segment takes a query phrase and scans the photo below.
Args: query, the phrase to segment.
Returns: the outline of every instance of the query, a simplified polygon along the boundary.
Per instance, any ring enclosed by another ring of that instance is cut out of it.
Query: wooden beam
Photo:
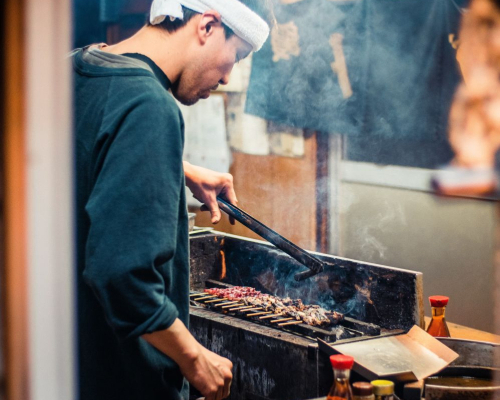
[[[324,253],[328,253],[330,249],[329,241],[330,237],[329,231],[330,211],[330,191],[329,154],[330,134],[325,132],[316,132],[317,145],[316,164],[316,251]]]
[[[25,34],[25,25],[24,20],[25,0],[5,0],[3,47],[5,61],[3,74],[4,88],[2,99],[5,105],[3,146],[4,162],[3,168],[4,172],[4,265],[2,281],[2,289],[3,319],[2,324],[4,328],[3,345],[5,357],[6,395],[7,400],[27,400],[29,396],[28,335],[27,283],[26,196],[26,140],[24,95],[25,91]]]

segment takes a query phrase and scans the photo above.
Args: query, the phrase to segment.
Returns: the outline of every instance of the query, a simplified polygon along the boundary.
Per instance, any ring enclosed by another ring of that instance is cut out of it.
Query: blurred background
[[[370,1],[276,0],[276,26],[263,50],[235,66],[229,85],[193,107],[181,107],[186,123],[185,159],[198,165],[233,174],[240,207],[303,248],[383,265],[423,272],[425,313],[430,316],[427,296],[437,294],[451,297],[446,316],[450,321],[487,332],[494,332],[495,234],[498,225],[495,181],[496,125],[500,115],[495,96],[498,74],[488,81],[488,72],[500,66],[496,54],[499,7],[494,0]],[[3,390],[8,389],[8,399],[70,399],[74,390],[74,345],[72,247],[71,71],[66,56],[71,49],[98,42],[115,43],[135,33],[145,22],[151,0],[8,0],[2,2],[1,101],[2,149],[4,156],[0,185],[2,204],[2,273],[0,277],[2,309],[0,369]],[[215,229],[235,234],[258,238],[240,224],[230,225],[226,217]],[[189,210],[196,213],[196,226],[210,226],[209,216],[199,211],[199,204],[191,197]],[[478,116],[489,123],[475,125],[470,121]],[[453,103],[456,118],[449,119]]]
[[[446,293],[452,297],[456,306],[448,309],[451,320],[489,331],[493,329],[492,312],[474,313],[477,302],[486,305],[485,309],[492,310],[494,202],[486,196],[443,199],[436,195],[430,184],[433,171],[448,164],[455,156],[448,140],[448,116],[453,96],[462,78],[457,56],[460,21],[468,3],[464,1],[430,1],[417,4],[410,1],[304,1],[276,2],[277,27],[263,50],[236,66],[229,86],[205,102],[182,108],[186,122],[186,159],[192,163],[234,174],[239,203],[245,210],[304,248],[401,268],[424,272],[424,294]],[[75,0],[73,17],[74,47],[100,42],[114,43],[129,36],[144,24],[150,4],[149,0]],[[257,237],[239,224],[233,227],[223,222],[217,229],[245,236]],[[208,215],[198,214],[197,225],[208,225]],[[474,282],[463,278],[474,271]],[[192,199],[192,212],[199,208]]]

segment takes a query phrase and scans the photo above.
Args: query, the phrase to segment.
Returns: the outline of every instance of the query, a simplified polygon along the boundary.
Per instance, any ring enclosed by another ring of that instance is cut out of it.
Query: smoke
[[[352,160],[430,168],[448,162],[452,155],[447,139],[447,120],[452,97],[461,78],[455,56],[455,51],[449,41],[449,34],[457,34],[461,13],[450,1],[428,2],[382,0],[376,1],[359,0],[346,2],[309,1],[276,6],[278,24],[265,47],[254,55],[246,109],[248,113],[289,126],[345,135],[347,146],[346,157]]]
[[[371,298],[371,280],[363,270],[354,270],[346,266],[325,264],[325,272],[303,281],[297,282],[294,278],[295,274],[305,269],[279,251],[270,249],[266,257],[267,263],[263,265],[259,263],[254,264],[250,273],[255,278],[253,285],[263,292],[282,297],[289,297],[293,299],[300,299],[306,304],[316,304],[327,310],[337,311],[354,318],[363,320],[366,316],[369,307],[374,308]]]
[[[381,203],[377,203],[377,207],[378,211],[375,218],[371,221],[363,224],[359,231],[358,236],[363,239],[361,241],[360,255],[366,260],[372,260],[383,261],[386,257],[388,246],[383,243],[384,233],[389,231],[395,226],[407,226],[407,220],[403,208],[400,203],[391,202],[387,200]]]
[[[348,187],[344,186],[343,188],[342,186],[341,196],[341,200],[339,201],[338,208],[340,214],[347,214],[351,206],[357,202],[358,200],[354,192]]]
[[[376,256],[380,259],[384,259],[385,253],[387,250],[387,246],[383,245],[379,239],[371,233],[372,228],[368,226],[364,226],[360,234],[364,239],[364,243],[361,247],[361,251],[365,258],[372,259]]]
[[[359,0],[340,5],[336,2],[314,1],[280,5],[277,10],[278,27],[288,34],[281,42],[275,38],[254,56],[246,109],[251,114],[285,125],[341,134],[344,148],[343,158],[351,161],[422,168],[434,168],[449,161],[452,155],[447,139],[447,125],[449,105],[460,78],[453,49],[448,41],[448,35],[458,30],[460,14],[448,1],[428,2],[381,0]],[[378,262],[391,259],[390,232],[397,226],[407,226],[408,222],[401,204],[389,201],[372,202],[367,210],[360,210],[360,202],[367,204],[367,199],[356,199],[356,193],[340,183],[340,201],[332,214],[340,216],[336,224],[341,242],[346,232],[337,227],[356,221],[356,226],[345,228],[357,245],[349,256],[357,259]],[[326,308],[341,311],[360,318],[368,312],[378,313],[369,300],[370,281],[358,281],[356,290],[348,274],[332,279],[314,278],[298,287],[291,274],[285,276],[276,266],[270,266],[272,273],[259,277],[259,284],[273,293],[302,299],[306,302],[319,304]],[[338,42],[336,49],[331,46],[331,36],[338,33],[344,36],[341,43],[347,69],[347,75],[353,94],[347,97],[345,76],[342,84]],[[337,171],[330,171],[330,179],[319,180],[317,193],[324,193],[333,180],[342,178]],[[338,288],[344,284],[352,290]]]

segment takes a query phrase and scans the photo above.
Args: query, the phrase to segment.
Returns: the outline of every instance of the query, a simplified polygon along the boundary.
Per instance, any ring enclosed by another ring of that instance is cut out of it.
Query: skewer
[[[222,299],[210,300],[205,302],[205,304],[210,303],[214,303],[219,302],[226,301],[228,300],[224,298]]]
[[[257,313],[247,314],[246,316],[248,317],[253,316],[257,316],[271,314],[275,314],[272,312],[259,312]]]
[[[236,305],[236,307],[240,307],[242,305],[238,304],[240,302],[236,302],[236,304],[232,304],[228,303],[222,305],[222,309],[234,308]]]
[[[247,312],[249,311],[258,310],[262,310],[262,307],[248,306],[245,307],[240,310],[241,311]]]
[[[238,301],[234,301],[225,303],[219,304],[217,304],[216,307],[222,306],[222,308],[225,308],[234,307],[234,304],[241,303]]]
[[[292,325],[296,325],[301,324],[304,322],[302,321],[290,321],[292,322],[287,322],[278,324],[278,326],[282,327]]]
[[[208,296],[195,298],[192,300],[197,301],[205,300],[217,297],[218,296],[213,295],[212,296]]]
[[[188,296],[191,297],[201,296],[204,294],[202,293],[193,293]]]
[[[232,307],[234,308],[230,308],[229,311],[238,311],[242,309],[247,308],[247,306],[237,306],[235,307],[233,306],[235,305],[231,306]]]
[[[262,320],[264,319],[267,319],[280,316],[284,314],[274,314],[273,312],[273,315],[270,315],[263,317],[258,318]]]
[[[262,308],[256,308],[247,306],[243,306],[243,307],[230,308],[229,312],[230,311],[243,311],[258,310]]]
[[[273,320],[269,322],[274,323],[278,323],[282,322],[289,321],[293,320],[295,318],[282,318],[284,319]]]

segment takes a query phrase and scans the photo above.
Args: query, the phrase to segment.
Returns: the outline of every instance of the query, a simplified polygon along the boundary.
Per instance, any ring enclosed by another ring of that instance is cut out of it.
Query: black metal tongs
[[[220,197],[216,197],[221,210],[257,234],[265,239],[309,269],[310,270],[298,273],[294,276],[296,281],[301,281],[318,274],[323,271],[324,267],[323,262],[282,236],[251,216],[241,209],[225,200]]]

